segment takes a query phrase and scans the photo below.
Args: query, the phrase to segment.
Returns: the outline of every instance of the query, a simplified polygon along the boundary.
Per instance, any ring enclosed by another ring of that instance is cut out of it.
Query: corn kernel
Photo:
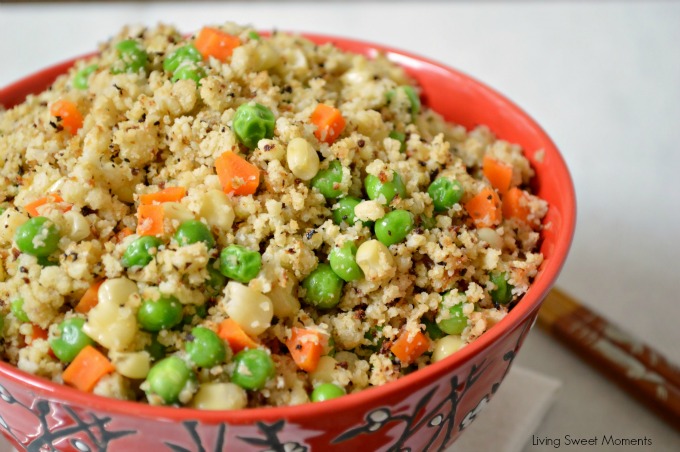
[[[374,281],[388,278],[394,276],[396,270],[393,256],[384,244],[377,240],[368,240],[359,246],[356,253],[356,261],[358,265],[362,270],[367,280]]]
[[[313,178],[319,172],[320,161],[317,153],[309,142],[302,138],[294,138],[289,143],[287,149],[287,160],[288,166],[292,173],[298,178],[305,181]]]
[[[225,292],[227,296],[225,309],[228,315],[243,328],[246,333],[256,336],[265,331],[271,324],[274,312],[272,301],[265,295],[240,283],[231,280],[227,285]]]

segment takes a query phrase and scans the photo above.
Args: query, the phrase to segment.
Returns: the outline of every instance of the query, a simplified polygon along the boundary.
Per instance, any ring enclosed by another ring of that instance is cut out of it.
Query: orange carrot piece
[[[115,368],[106,356],[90,345],[88,345],[80,351],[73,361],[64,371],[62,375],[64,382],[81,390],[87,392],[91,392],[100,379],[107,374],[113,372]]]
[[[62,127],[74,136],[83,124],[83,117],[75,103],[63,99],[57,101],[51,105],[50,110],[51,115],[59,119]]]
[[[162,235],[164,231],[164,211],[162,205],[155,204],[153,205],[140,205],[137,212],[138,217],[137,234],[142,235]]]
[[[132,230],[126,227],[123,228],[123,229],[116,234],[115,239],[118,243],[122,242],[125,238],[133,234]]]
[[[496,192],[491,187],[486,187],[480,191],[477,195],[465,203],[465,207],[473,221],[474,225],[479,228],[495,226],[501,222],[501,202]]]
[[[237,353],[244,349],[253,349],[257,348],[259,344],[244,331],[239,324],[232,319],[228,318],[221,322],[218,328],[217,335],[228,343],[233,353]]]
[[[76,312],[85,314],[98,304],[98,291],[104,280],[100,280],[92,284],[86,291],[74,309]]]
[[[38,326],[39,325],[32,324],[31,342],[34,340],[38,339],[42,339],[47,340],[48,338],[48,331]]]
[[[483,174],[489,181],[494,188],[496,188],[502,196],[511,186],[513,174],[513,167],[505,163],[495,159],[489,155],[485,155],[483,161]]]
[[[34,217],[40,215],[37,209],[42,206],[48,204],[58,204],[55,207],[64,212],[71,210],[72,206],[64,202],[63,198],[58,194],[49,194],[32,202],[25,205],[24,208],[29,214]]]
[[[503,216],[507,218],[516,218],[522,221],[526,222],[530,213],[530,210],[528,206],[528,196],[526,192],[516,187],[509,189],[502,199],[502,208]]]
[[[257,167],[235,153],[231,151],[227,151],[215,160],[216,171],[224,192],[228,194],[232,193],[236,195],[249,195],[255,193],[259,184],[260,178],[259,170]]]
[[[328,341],[327,336],[315,330],[294,327],[290,338],[285,342],[293,359],[299,368],[308,372],[313,372],[316,368],[324,348]]]
[[[140,203],[143,205],[148,205],[156,203],[173,202],[179,201],[185,196],[187,191],[185,187],[168,187],[158,192],[140,195]]]
[[[194,45],[201,54],[205,60],[212,56],[221,61],[226,61],[232,54],[234,49],[241,45],[240,38],[229,34],[217,29],[209,27],[204,27],[199,33],[195,40]]]
[[[323,104],[318,104],[316,108],[310,117],[310,122],[318,127],[313,134],[321,141],[330,144],[334,142],[344,129],[346,123],[340,111],[333,107]]]
[[[24,345],[29,345],[35,340],[39,339],[48,340],[48,331],[38,326],[39,325],[32,324],[32,329],[31,333],[30,338],[24,338]],[[48,351],[48,355],[56,359],[56,354],[55,356],[51,347]]]
[[[429,349],[430,342],[426,335],[419,331],[414,335],[412,336],[405,330],[393,344],[390,349],[395,356],[400,360],[402,364],[409,365],[421,355]]]

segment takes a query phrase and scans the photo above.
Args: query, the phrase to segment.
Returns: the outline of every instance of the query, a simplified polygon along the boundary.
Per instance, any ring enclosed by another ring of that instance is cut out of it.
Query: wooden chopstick
[[[546,298],[539,312],[537,323],[555,337],[634,397],[651,409],[680,432],[680,370],[652,348],[610,323],[605,318],[579,303],[571,297],[557,288],[553,288]]]

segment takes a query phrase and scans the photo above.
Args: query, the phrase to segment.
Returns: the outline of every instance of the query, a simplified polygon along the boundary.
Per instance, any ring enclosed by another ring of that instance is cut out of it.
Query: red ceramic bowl
[[[479,82],[457,71],[421,57],[375,44],[326,36],[308,35],[315,43],[332,42],[341,49],[370,56],[383,52],[415,78],[423,89],[423,101],[447,119],[469,128],[485,123],[499,138],[522,145],[536,172],[534,191],[550,204],[541,246],[545,259],[530,290],[508,316],[473,343],[450,357],[392,383],[326,402],[290,407],[215,412],[152,406],[95,396],[30,375],[4,363],[0,363],[0,430],[19,450],[130,450],[218,451],[223,449],[273,451],[342,450],[439,450],[449,445],[459,436],[494,395],[512,363],[534,321],[542,301],[555,281],[567,255],[575,226],[575,193],[566,165],[552,141],[533,119],[506,98]],[[42,90],[74,63],[69,61],[37,73],[0,90],[0,103],[8,108],[22,101],[26,95]]]

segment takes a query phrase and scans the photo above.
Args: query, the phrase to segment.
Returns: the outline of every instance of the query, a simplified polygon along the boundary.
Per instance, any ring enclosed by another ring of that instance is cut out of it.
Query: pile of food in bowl
[[[99,395],[156,404],[218,409],[292,405],[330,399],[386,383],[451,355],[500,321],[528,289],[543,259],[538,248],[547,203],[530,193],[533,171],[519,146],[496,139],[484,125],[467,132],[421,104],[418,87],[402,69],[381,56],[371,59],[280,32],[263,37],[251,28],[230,24],[204,28],[189,38],[170,26],[124,29],[95,55],[81,60],[47,90],[0,114],[0,296],[1,322],[0,358],[25,371]]]

